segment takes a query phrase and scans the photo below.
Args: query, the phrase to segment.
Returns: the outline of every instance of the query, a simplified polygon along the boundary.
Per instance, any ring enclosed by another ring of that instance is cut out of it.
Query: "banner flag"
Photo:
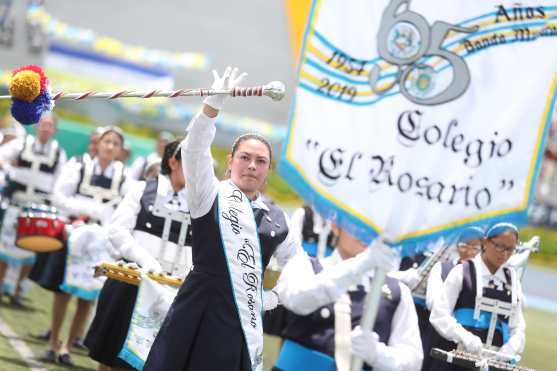
[[[455,235],[465,226],[489,224],[504,220],[521,225],[527,223],[527,209],[533,198],[539,166],[554,106],[557,80],[557,19],[557,0],[512,2],[492,1],[471,2],[457,1],[434,2],[423,0],[354,0],[349,3],[327,0],[315,0],[312,5],[298,72],[298,83],[287,136],[279,166],[280,174],[321,213],[367,242],[379,234],[386,234],[404,247],[403,254],[410,254],[418,244],[442,236]]]
[[[106,279],[106,276],[94,277],[95,267],[104,262],[111,261],[112,259],[109,253],[110,245],[107,229],[97,224],[84,224],[84,225],[76,227],[70,232],[67,243],[67,249],[66,264],[63,283],[60,286],[60,290],[78,297],[84,300],[93,301],[98,297]]]
[[[138,370],[142,370],[150,350],[171,305],[178,292],[178,288],[173,286],[165,285],[153,280],[147,274],[142,274],[137,297],[134,308],[126,339],[123,346],[118,355],[119,357]]]

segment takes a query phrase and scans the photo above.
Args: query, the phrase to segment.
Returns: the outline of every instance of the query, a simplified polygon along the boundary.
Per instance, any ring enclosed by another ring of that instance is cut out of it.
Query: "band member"
[[[429,355],[432,347],[440,348],[446,350],[450,350],[451,345],[446,342],[435,330],[432,326],[429,320],[431,310],[434,301],[437,296],[443,289],[443,283],[451,270],[456,265],[474,258],[481,250],[484,234],[484,230],[478,227],[468,227],[459,236],[456,244],[458,256],[452,259],[447,259],[436,263],[431,270],[427,278],[426,298],[424,302],[416,301],[416,309],[418,316],[424,356],[424,361],[422,367],[422,371],[428,371],[432,369],[432,365],[438,362]]]
[[[281,295],[281,303],[285,306],[266,313],[266,327],[277,329],[272,322],[277,318],[286,318],[284,326],[277,335],[285,339],[273,371],[288,371],[301,369],[302,365],[304,370],[349,370],[352,354],[362,358],[366,364],[364,369],[385,370],[419,370],[422,362],[422,353],[417,318],[409,289],[396,279],[387,275],[383,290],[378,314],[373,331],[363,331],[359,326],[363,311],[364,300],[369,283],[370,274],[361,276],[358,284],[350,288],[347,293],[337,291],[331,296],[330,287],[318,285],[307,291],[300,282],[310,282],[313,276],[318,273],[327,276],[333,272],[331,268],[365,250],[366,246],[345,230],[337,230],[338,242],[332,255],[321,260],[313,258],[310,264],[290,264],[283,270],[276,289]],[[397,260],[386,255],[377,258],[376,265],[395,268]],[[290,292],[292,288],[305,291],[305,300]],[[337,280],[331,276],[329,286],[334,286]],[[290,289],[284,289],[285,283],[290,285]],[[369,249],[379,249],[379,246],[373,246]],[[287,311],[287,316],[279,314]]]
[[[440,295],[436,297],[433,303],[430,321],[439,334],[448,340],[459,344],[466,352],[479,353],[485,348],[499,351],[506,354],[515,355],[523,351],[525,342],[525,323],[522,311],[523,296],[521,286],[515,271],[505,264],[515,251],[518,239],[518,230],[514,225],[507,223],[499,223],[489,229],[483,242],[481,254],[454,267],[447,276]],[[497,315],[493,336],[488,337],[491,315]],[[451,364],[444,369],[459,369]]]
[[[100,136],[97,147],[97,153],[95,157],[83,156],[76,160],[70,161],[64,167],[55,185],[53,201],[56,206],[68,213],[71,218],[79,219],[88,218],[89,223],[96,223],[105,224],[109,219],[113,210],[113,204],[105,204],[125,194],[130,184],[124,181],[124,167],[122,163],[115,160],[124,142],[123,132],[115,127],[107,127]],[[71,295],[60,290],[60,286],[63,281],[66,267],[67,245],[63,249],[48,254],[47,259],[43,267],[32,275],[35,281],[42,287],[54,293],[51,330],[49,341],[49,349],[44,353],[43,358],[48,361],[55,361],[72,366],[73,362],[69,354],[69,344],[73,344],[76,338],[83,333],[93,302],[79,298],[76,311],[72,321],[68,337],[63,343],[59,342],[61,326],[63,322]]]
[[[141,180],[145,180],[146,178],[148,167],[158,161],[160,161],[164,153],[164,149],[166,145],[174,140],[174,135],[166,131],[161,131],[156,145],[155,151],[146,157],[139,156],[132,164],[129,169],[128,174],[132,179]]]
[[[189,231],[189,212],[187,206],[184,175],[182,170],[180,142],[174,141],[165,146],[160,175],[143,182],[137,182],[127,194],[113,215],[109,228],[110,241],[118,256],[128,262],[133,262],[146,270],[177,276],[184,278],[191,268],[191,231]],[[108,278],[104,285],[99,298],[96,314],[85,341],[91,358],[99,362],[101,371],[116,368],[133,368],[118,357],[126,339],[138,291],[137,286]],[[166,230],[168,222],[170,229]]]
[[[190,123],[188,135],[182,145],[182,158],[187,187],[187,198],[192,220],[192,237],[193,269],[179,291],[155,340],[143,370],[225,370],[237,371],[262,370],[263,346],[261,311],[275,308],[279,300],[275,292],[262,290],[262,274],[273,254],[279,265],[283,266],[293,256],[308,259],[296,237],[289,233],[287,218],[281,209],[260,194],[271,167],[271,145],[262,137],[255,134],[247,134],[237,138],[228,157],[228,173],[230,178],[220,182],[215,177],[210,147],[215,135],[216,117],[224,102],[224,94],[207,98],[201,112]],[[215,79],[212,89],[232,89],[246,76],[237,76],[237,69],[227,68],[222,77],[213,71]],[[368,253],[348,261],[352,269],[348,271],[349,278],[369,269],[373,257]],[[351,285],[354,280],[344,279]]]
[[[332,229],[331,222],[324,219],[309,205],[306,205],[294,211],[291,218],[291,228],[293,232],[298,231],[304,249],[309,256],[322,258],[331,254],[337,238]]]
[[[103,127],[96,127],[90,134],[86,152],[81,155],[70,158],[71,162],[77,161],[78,162],[82,162],[94,158],[97,153],[97,147],[100,136],[106,128]],[[42,273],[50,255],[49,253],[36,253],[36,260],[29,275],[29,278],[34,281],[38,281]],[[87,349],[83,343],[84,332],[77,337],[72,346],[81,349]],[[51,330],[47,329],[36,335],[35,336],[36,338],[44,341],[48,341],[51,334]]]
[[[19,276],[16,283],[14,294],[11,298],[11,304],[15,306],[22,306],[20,295],[22,281],[29,273],[35,259],[35,253],[15,247],[17,218],[22,207],[32,202],[40,205],[50,203],[49,198],[53,188],[54,182],[66,160],[65,152],[53,137],[57,128],[57,120],[53,114],[45,114],[37,124],[35,136],[30,135],[15,139],[0,148],[0,167],[8,171],[7,184],[3,191],[2,197],[9,199],[10,205],[6,211],[1,233],[0,254],[0,294],[2,290],[5,273],[8,265],[20,267]]]

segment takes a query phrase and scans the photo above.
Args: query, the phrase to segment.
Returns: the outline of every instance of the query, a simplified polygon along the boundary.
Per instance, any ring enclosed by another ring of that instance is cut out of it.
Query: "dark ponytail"
[[[177,139],[165,145],[163,157],[161,161],[161,168],[160,173],[163,175],[170,175],[171,171],[169,164],[169,160],[172,158],[176,159],[177,161],[181,161],[181,148],[180,146],[182,139]]]

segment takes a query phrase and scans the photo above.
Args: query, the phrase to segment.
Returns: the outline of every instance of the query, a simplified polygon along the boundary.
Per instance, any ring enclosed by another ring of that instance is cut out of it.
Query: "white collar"
[[[32,147],[34,152],[39,152],[41,151],[46,152],[46,149],[48,149],[51,143],[51,140],[47,141],[47,143],[43,144],[36,138],[32,138],[34,139],[33,143],[33,147]]]
[[[165,175],[159,174],[158,179],[157,194],[162,197],[165,203],[171,200],[175,192],[170,181],[169,177]],[[188,211],[186,193],[187,195],[186,186],[177,192],[178,197],[180,201],[180,210],[184,211]]]
[[[480,253],[473,259],[475,266],[479,271],[479,275],[487,281],[491,278],[494,278],[502,282],[508,282],[504,271],[505,264],[498,268],[494,275],[492,274],[484,262],[482,258]]]
[[[344,260],[340,255],[337,249],[334,249],[332,253],[327,257],[323,259],[323,265],[332,266],[334,266],[340,263]]]
[[[102,171],[102,169],[98,160],[96,156],[93,161],[94,161],[94,175],[101,175],[101,174],[108,178],[112,178],[114,171],[114,161],[113,161],[108,165],[104,171]]]
[[[269,207],[268,207],[264,201],[263,196],[259,193],[256,199],[252,201],[251,200],[251,204],[252,208],[257,209],[262,209],[266,211],[270,211]]]

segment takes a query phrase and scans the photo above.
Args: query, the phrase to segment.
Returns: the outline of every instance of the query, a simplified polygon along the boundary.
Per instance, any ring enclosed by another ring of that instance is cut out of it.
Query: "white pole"
[[[331,231],[332,223],[328,220],[326,221],[320,218],[319,219],[322,223],[318,236],[317,250],[316,255],[318,260],[321,261],[325,257],[327,248],[328,237]]]
[[[375,323],[378,311],[383,286],[387,271],[383,268],[379,267],[375,269],[373,277],[370,283],[370,288],[365,298],[360,326],[364,330],[371,330]],[[363,364],[363,360],[353,355],[351,365],[351,371],[361,371]]]

